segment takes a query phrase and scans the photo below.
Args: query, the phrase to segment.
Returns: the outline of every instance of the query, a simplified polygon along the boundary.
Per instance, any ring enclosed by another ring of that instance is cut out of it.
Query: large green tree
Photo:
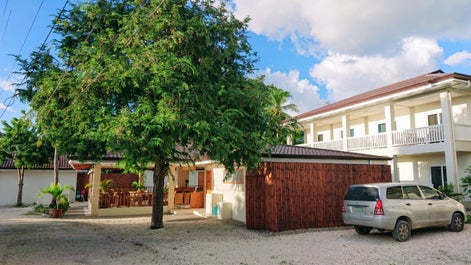
[[[254,168],[259,165],[261,152],[277,141],[281,120],[270,109],[270,91],[276,88],[264,84],[262,79],[251,79],[246,77],[253,72],[256,57],[248,41],[246,33],[248,20],[240,21],[222,5],[215,5],[215,1],[193,0],[143,1],[117,1],[96,0],[75,5],[56,21],[56,32],[60,37],[50,48],[56,55],[57,65],[36,76],[34,83],[40,85],[33,89],[31,100],[33,109],[38,109],[39,123],[48,119],[48,115],[59,118],[55,131],[68,153],[79,157],[89,156],[97,158],[104,151],[101,147],[106,146],[108,151],[119,151],[127,165],[153,165],[154,200],[150,229],[162,228],[164,178],[167,174],[171,163],[192,161],[203,155],[219,161],[230,171],[240,166]],[[98,146],[92,154],[86,152],[90,146]],[[56,110],[50,102],[61,102]]]
[[[19,118],[13,118],[10,125],[6,121],[2,121],[4,132],[0,139],[0,161],[5,161],[7,158],[12,160],[17,170],[18,180],[17,206],[21,206],[23,203],[22,198],[24,182],[24,177],[25,169],[31,168],[36,165],[42,165],[48,162],[50,157],[51,151],[50,144],[46,143],[40,136],[39,131],[34,125],[30,117],[28,117],[23,111],[23,117]]]

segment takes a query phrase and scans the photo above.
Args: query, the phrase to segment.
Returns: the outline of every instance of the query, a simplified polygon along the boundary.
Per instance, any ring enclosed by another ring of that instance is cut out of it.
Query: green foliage
[[[100,191],[103,192],[107,191],[108,190],[117,186],[117,185],[113,180],[109,179],[106,179],[100,182]],[[85,185],[85,188],[91,188],[93,184],[89,183]]]
[[[467,174],[466,176],[461,179],[461,186],[462,184],[464,194],[468,196],[471,196],[471,166],[467,166],[469,167],[465,169],[465,171]]]
[[[289,94],[273,86],[264,85],[263,78],[250,79],[257,58],[248,41],[246,32],[248,19],[240,21],[222,5],[216,6],[214,1],[199,0],[141,1],[114,1],[99,0],[78,2],[56,22],[55,33],[60,38],[44,51],[34,54],[22,67],[27,80],[20,85],[25,91],[25,98],[37,112],[38,122],[62,150],[81,159],[99,159],[108,151],[119,151],[125,164],[146,166],[150,163],[154,165],[154,188],[162,191],[169,166],[172,162],[190,163],[204,156],[219,161],[232,173],[238,166],[246,166],[250,169],[257,167],[261,160],[261,153],[266,147],[279,143],[294,127],[294,122],[284,123],[287,117],[282,110],[291,109],[295,106],[284,104]],[[162,226],[162,208],[155,204],[151,227],[158,228]],[[39,63],[32,70],[24,67],[32,63]]]
[[[133,181],[131,185],[133,189],[134,188],[136,190],[140,190],[144,188],[144,183],[142,182],[137,181]]]
[[[33,210],[35,212],[45,214],[49,213],[50,209],[48,206],[45,206],[41,204],[40,204],[36,206],[35,206]]]
[[[52,153],[52,148],[41,136],[31,117],[26,115],[24,111],[22,111],[23,117],[19,118],[13,118],[10,126],[6,121],[2,121],[4,131],[3,135],[0,139],[0,162],[10,158],[14,163],[18,173],[18,186],[17,205],[22,206],[22,192],[24,177],[24,170],[33,166],[48,163]]]
[[[67,185],[61,186],[60,182],[56,184],[52,183],[47,187],[42,189],[38,196],[40,198],[47,194],[51,195],[53,199],[56,203],[55,207],[57,208],[55,209],[63,209],[67,210],[69,206],[69,202],[66,194],[63,193],[67,190],[75,191],[74,190],[73,186]]]
[[[457,193],[454,191],[454,187],[453,184],[445,184],[442,188],[441,186],[437,189],[442,192],[447,196],[458,201],[462,200],[463,194],[459,193]]]

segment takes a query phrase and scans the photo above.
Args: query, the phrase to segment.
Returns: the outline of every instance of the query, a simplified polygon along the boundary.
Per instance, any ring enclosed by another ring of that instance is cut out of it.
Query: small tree
[[[461,184],[463,188],[463,194],[466,196],[471,196],[471,166],[467,166],[469,167],[465,169],[465,171],[467,174],[466,176],[461,179]]]
[[[41,140],[38,129],[33,124],[32,120],[23,112],[23,117],[19,118],[13,118],[10,126],[6,121],[2,121],[4,129],[4,134],[0,139],[0,160],[3,161],[10,158],[14,163],[17,170],[18,178],[18,192],[16,205],[19,206],[23,205],[22,196],[24,181],[24,173],[26,168],[30,168],[36,165],[41,165],[48,162],[52,150],[50,146],[46,144]]]

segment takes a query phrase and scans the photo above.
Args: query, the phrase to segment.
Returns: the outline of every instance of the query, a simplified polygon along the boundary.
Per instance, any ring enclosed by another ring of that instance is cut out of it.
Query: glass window
[[[425,199],[440,199],[441,197],[440,193],[436,190],[429,187],[424,186],[420,186],[420,188],[425,197]]]
[[[382,133],[386,132],[386,124],[384,123],[380,123],[382,124],[378,124],[378,133]]]
[[[323,134],[318,134],[317,136],[317,140],[318,142],[322,142],[323,140]]]
[[[408,199],[422,199],[422,197],[418,187],[414,185],[412,186],[404,186],[403,188],[404,192],[407,196]]]
[[[368,201],[375,201],[380,198],[379,197],[377,188],[372,187],[354,186],[355,187],[350,187],[347,192],[344,199],[347,200]]]
[[[391,199],[403,199],[403,195],[401,186],[394,186],[396,187],[391,187],[387,188],[386,193],[386,198]]]
[[[354,129],[352,127],[350,130],[350,137],[354,137],[355,135]]]

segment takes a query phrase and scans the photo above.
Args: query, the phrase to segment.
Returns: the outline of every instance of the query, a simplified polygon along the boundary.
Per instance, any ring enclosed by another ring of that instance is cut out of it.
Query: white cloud
[[[261,74],[265,75],[265,83],[269,84],[273,84],[282,89],[291,93],[292,98],[288,98],[288,103],[293,103],[297,105],[298,109],[298,113],[303,113],[318,107],[325,103],[320,97],[318,93],[318,87],[310,83],[309,80],[304,79],[300,79],[299,72],[298,70],[293,70],[288,73],[285,73],[278,71],[273,72],[268,68]],[[287,112],[291,115],[298,114]]]
[[[314,65],[310,73],[313,78],[325,86],[328,91],[328,100],[334,102],[354,95],[366,91],[411,77],[438,69],[438,61],[442,56],[443,52],[436,42],[430,39],[416,38],[407,38],[403,40],[401,50],[396,54],[389,57],[377,55],[378,56],[359,56],[343,54],[331,52],[318,64]]]
[[[453,66],[465,63],[466,62],[470,62],[471,60],[471,53],[467,51],[460,51],[448,57],[444,62],[444,63],[448,65]]]
[[[11,84],[13,83],[12,82],[4,79],[0,80],[0,90],[8,91],[9,92],[13,92],[15,90],[15,86]]]
[[[471,40],[471,17],[469,13],[471,6],[471,0],[451,0],[447,1],[431,0],[421,0],[409,1],[406,5],[403,1],[347,0],[293,0],[289,1],[281,0],[233,0],[236,15],[240,18],[250,16],[252,19],[248,26],[250,30],[276,40],[289,38],[299,46],[317,44],[324,49],[342,53],[362,55],[382,53],[386,51],[397,52],[398,46],[402,39],[412,36],[420,36],[426,38],[456,40]],[[304,40],[304,43],[296,43],[296,40]],[[310,43],[306,43],[306,39],[310,39]]]

